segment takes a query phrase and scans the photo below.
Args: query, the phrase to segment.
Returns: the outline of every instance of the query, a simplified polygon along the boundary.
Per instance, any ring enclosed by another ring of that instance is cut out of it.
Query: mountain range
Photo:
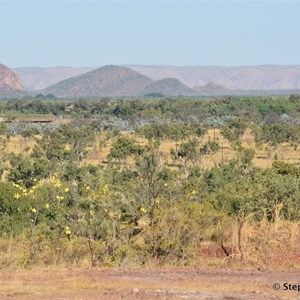
[[[26,94],[34,96],[39,93],[50,94],[63,98],[69,97],[73,98],[84,97],[101,97],[106,96],[110,97],[153,96],[207,96],[230,95],[263,95],[299,93],[300,85],[300,66],[280,66],[276,65],[233,67],[197,67],[189,66],[185,67],[167,66],[147,66],[137,65],[117,66],[111,65],[98,68],[85,67],[81,68],[63,67],[40,68],[34,67],[27,67],[10,69],[0,63],[0,98],[19,97]]]
[[[232,90],[271,90],[294,89],[300,89],[300,65],[272,65],[250,66],[233,67],[215,66],[164,66],[128,65],[124,65],[127,67],[149,77],[153,80],[160,80],[166,78],[175,78],[187,86],[191,88],[199,86],[204,86],[209,83],[217,84]],[[23,68],[14,68],[13,70],[19,77],[23,85],[27,88],[33,90],[40,90],[65,79],[89,72],[98,67],[75,68],[69,67],[51,67],[45,68],[25,67]]]
[[[181,67],[175,66],[145,66],[133,65],[129,67],[136,71],[148,76],[154,80],[158,80],[169,77],[177,78],[179,80],[184,84],[192,88],[199,86],[204,86],[209,83],[213,83],[232,90],[271,90],[294,89],[300,89],[300,65],[289,66],[279,65],[244,66],[238,67],[210,66],[185,66]]]

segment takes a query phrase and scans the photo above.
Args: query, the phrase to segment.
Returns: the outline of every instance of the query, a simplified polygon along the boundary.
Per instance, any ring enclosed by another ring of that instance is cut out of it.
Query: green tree
[[[199,152],[197,147],[198,145],[198,141],[195,139],[189,140],[191,141],[181,143],[179,148],[178,155],[179,157],[183,158],[184,162],[184,168],[186,176],[188,173],[188,163],[191,162],[194,166],[199,156]]]
[[[128,163],[127,159],[130,155],[137,154],[135,153],[141,154],[143,150],[142,151],[142,147],[137,144],[136,141],[125,136],[120,136],[112,145],[112,147],[110,151],[109,158],[115,159],[119,161],[124,160],[127,165]]]

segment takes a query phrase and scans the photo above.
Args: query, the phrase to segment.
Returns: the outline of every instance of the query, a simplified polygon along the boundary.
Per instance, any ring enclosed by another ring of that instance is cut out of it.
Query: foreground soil
[[[284,283],[300,285],[300,271],[259,271],[215,270],[181,269],[154,270],[136,269],[132,270],[128,269],[87,269],[61,270],[35,269],[33,270],[0,271],[0,299],[51,299],[55,300],[80,299],[150,299],[224,299],[228,300],[241,299],[300,299],[300,291],[283,290]],[[281,286],[279,290],[274,290],[272,286],[278,282]]]

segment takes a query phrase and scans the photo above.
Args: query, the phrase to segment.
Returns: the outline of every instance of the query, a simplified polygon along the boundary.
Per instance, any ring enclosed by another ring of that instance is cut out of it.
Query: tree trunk
[[[244,258],[244,254],[243,252],[241,238],[242,240],[242,230],[244,223],[244,219],[239,217],[238,218],[238,248],[240,253],[240,257],[242,261]]]

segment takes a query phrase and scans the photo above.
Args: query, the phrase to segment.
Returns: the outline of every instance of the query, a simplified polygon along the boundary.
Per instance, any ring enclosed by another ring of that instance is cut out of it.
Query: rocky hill
[[[135,96],[140,94],[145,87],[153,83],[153,80],[148,77],[126,67],[124,67],[109,65],[111,66],[106,66],[75,77],[69,78],[49,87],[42,91],[45,94],[53,94],[58,97],[99,97],[108,96],[112,97],[129,96]]]
[[[188,96],[195,95],[195,91],[192,89],[186,86],[177,79],[175,78],[165,78],[154,82],[146,87],[142,90],[142,95],[146,95],[153,96],[157,95],[160,96]]]
[[[0,97],[1,99],[6,98],[8,98],[20,96],[23,92],[23,88],[19,79],[17,75],[10,69],[6,66],[2,64],[0,64]]]

